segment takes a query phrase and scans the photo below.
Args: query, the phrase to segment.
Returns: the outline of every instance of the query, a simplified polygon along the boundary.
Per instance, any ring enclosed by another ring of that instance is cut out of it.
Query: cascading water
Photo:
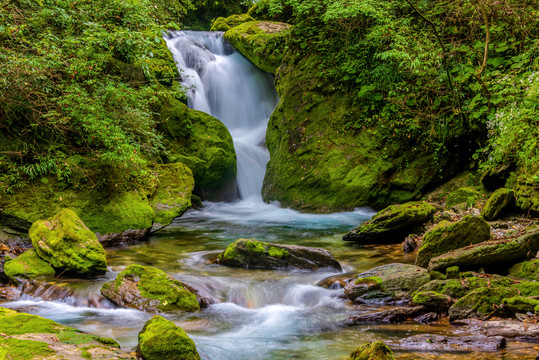
[[[188,104],[191,108],[205,112],[221,120],[229,130],[234,140],[238,166],[237,183],[241,199],[261,202],[261,189],[269,154],[263,145],[268,120],[278,101],[271,75],[262,72],[224,42],[222,33],[184,31],[171,33],[167,37],[167,44],[173,54],[182,75],[183,83],[188,89]]]

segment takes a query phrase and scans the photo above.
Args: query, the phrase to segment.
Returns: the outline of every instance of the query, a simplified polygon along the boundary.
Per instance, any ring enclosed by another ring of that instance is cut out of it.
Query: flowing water
[[[345,326],[342,322],[351,315],[376,309],[368,306],[354,306],[344,299],[338,280],[379,265],[394,262],[413,262],[414,258],[404,254],[399,246],[360,247],[342,241],[342,235],[374,214],[368,209],[358,209],[352,212],[323,215],[303,214],[271,204],[262,203],[260,194],[265,166],[269,156],[263,146],[264,134],[268,119],[278,100],[269,74],[264,74],[224,43],[220,33],[177,32],[167,35],[167,42],[176,59],[186,85],[190,87],[189,106],[209,113],[222,120],[233,135],[238,159],[238,189],[242,199],[232,203],[205,203],[202,209],[190,211],[145,242],[106,250],[110,270],[101,279],[56,281],[28,289],[19,301],[3,303],[2,306],[40,315],[86,331],[114,338],[125,348],[135,348],[137,340],[137,334],[151,315],[135,310],[117,308],[98,294],[102,284],[115,278],[116,274],[130,264],[154,266],[195,287],[204,295],[214,300],[214,304],[201,312],[167,317],[182,327],[195,342],[202,358],[215,360],[258,359],[343,359],[360,344],[376,340],[395,340],[418,333],[444,334],[458,332],[444,323],[431,325]],[[251,270],[228,268],[212,264],[211,260],[229,244],[240,237],[255,238],[262,241],[320,247],[330,250],[343,266],[344,272],[276,271]],[[514,346],[510,351],[493,354],[435,354],[397,353],[399,359],[534,359],[532,348]]]

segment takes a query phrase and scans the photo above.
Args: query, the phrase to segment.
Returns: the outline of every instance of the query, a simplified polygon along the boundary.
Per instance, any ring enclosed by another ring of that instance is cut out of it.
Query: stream
[[[131,245],[106,249],[109,270],[104,277],[91,280],[63,280],[14,302],[3,303],[2,306],[40,315],[85,331],[114,338],[127,350],[136,347],[138,332],[152,315],[136,310],[117,308],[98,294],[102,284],[115,278],[117,274],[132,263],[160,268],[174,277],[198,289],[202,295],[212,298],[216,302],[200,312],[166,317],[183,328],[194,341],[202,358],[215,360],[266,359],[344,359],[362,343],[378,340],[395,340],[419,333],[458,334],[458,330],[443,322],[427,325],[411,324],[346,326],[342,322],[352,315],[377,309],[373,306],[355,305],[343,298],[344,289],[325,279],[344,274],[332,272],[247,270],[224,267],[210,263],[226,246],[239,238],[254,238],[261,241],[319,247],[330,250],[341,264],[345,273],[358,273],[380,265],[395,262],[413,263],[416,255],[405,255],[399,245],[359,246],[342,241],[342,235],[373,215],[371,209],[357,209],[352,212],[319,215],[302,213],[263,202],[260,193],[266,165],[270,155],[263,146],[267,122],[278,101],[271,75],[262,72],[223,42],[222,33],[192,32],[186,31],[167,34],[165,38],[182,74],[184,83],[189,89],[188,103],[191,108],[207,112],[223,121],[233,136],[238,160],[237,186],[240,197],[237,202],[223,203],[204,202],[202,209],[192,209],[146,241]],[[396,353],[398,359],[535,359],[536,350],[515,344],[503,352],[482,354]]]

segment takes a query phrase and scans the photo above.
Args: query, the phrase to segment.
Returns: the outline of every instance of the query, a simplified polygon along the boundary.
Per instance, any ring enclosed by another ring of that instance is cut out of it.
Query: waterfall
[[[188,107],[208,113],[222,121],[228,129],[232,136],[237,157],[237,185],[241,199],[262,203],[261,192],[267,162],[270,156],[264,145],[267,122],[278,101],[278,97],[274,88],[272,76],[259,70],[224,41],[222,32],[212,32],[178,31],[169,33],[166,37],[167,44],[173,55],[182,76],[182,84],[188,88]]]

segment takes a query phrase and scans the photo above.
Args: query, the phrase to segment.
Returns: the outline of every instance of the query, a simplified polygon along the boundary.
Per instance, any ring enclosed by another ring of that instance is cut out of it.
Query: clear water
[[[458,334],[459,330],[444,323],[429,325],[402,324],[396,325],[344,326],[343,321],[354,314],[375,310],[370,306],[353,305],[343,297],[343,289],[327,289],[317,285],[326,278],[336,276],[346,277],[379,265],[395,262],[413,263],[415,257],[404,254],[399,245],[361,247],[342,241],[342,235],[373,215],[369,209],[358,209],[353,212],[319,215],[301,213],[262,202],[260,192],[268,155],[262,145],[267,121],[277,101],[271,77],[261,72],[223,43],[221,33],[178,32],[168,35],[167,42],[173,53],[187,85],[194,85],[189,94],[189,105],[218,117],[227,125],[233,136],[238,157],[238,186],[242,199],[234,203],[205,203],[201,210],[191,210],[147,241],[138,244],[107,250],[109,270],[103,278],[91,280],[51,280],[53,290],[33,296],[25,295],[18,301],[3,303],[4,306],[43,316],[88,332],[114,338],[127,350],[136,346],[138,332],[152,315],[135,310],[117,308],[98,294],[102,284],[115,278],[116,274],[131,263],[157,267],[196,288],[216,303],[199,313],[166,316],[183,328],[195,342],[202,357],[210,360],[271,359],[346,359],[349,353],[362,343],[378,340],[395,340],[419,333]],[[332,252],[343,267],[344,272],[273,271],[234,269],[211,264],[211,260],[229,244],[239,238],[254,238],[264,241],[326,248]],[[530,346],[512,344],[508,351],[486,354],[397,353],[397,359],[512,359],[535,359],[536,350]]]

